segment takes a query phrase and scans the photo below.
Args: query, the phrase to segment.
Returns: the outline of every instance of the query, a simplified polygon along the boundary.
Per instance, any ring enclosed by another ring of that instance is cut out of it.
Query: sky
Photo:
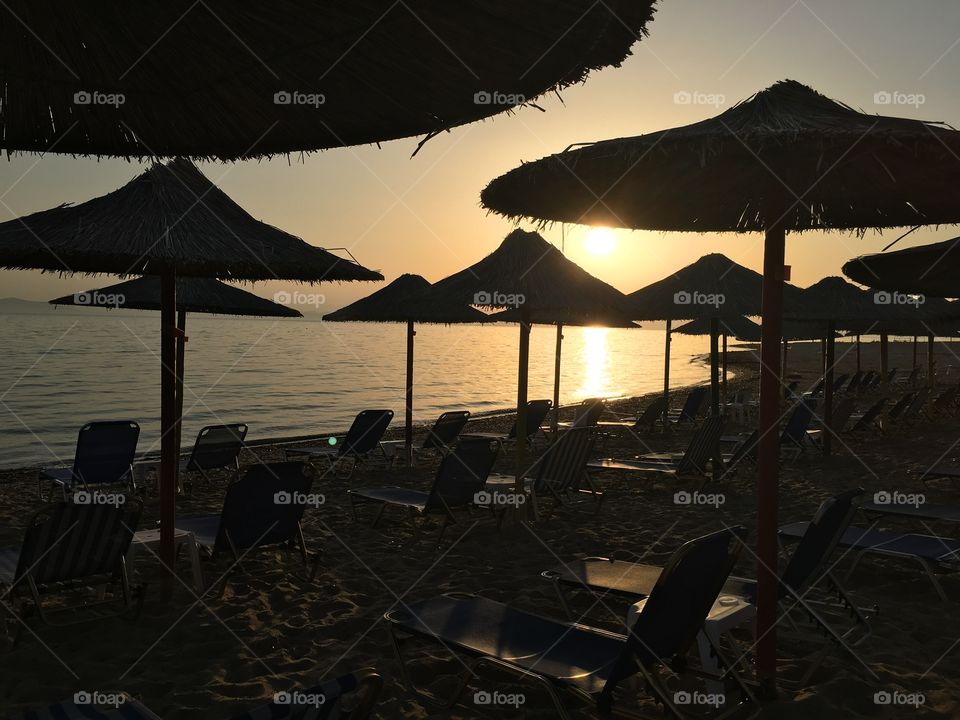
[[[661,0],[649,33],[623,65],[592,74],[585,83],[537,101],[544,112],[530,106],[435,137],[412,159],[418,139],[261,161],[200,164],[201,170],[254,216],[325,248],[346,248],[365,266],[382,271],[388,281],[405,272],[419,273],[433,282],[468,266],[492,251],[515,225],[480,208],[479,193],[486,183],[522,162],[560,151],[572,143],[641,134],[710,117],[779,80],[791,78],[864,111],[960,125],[960,3],[955,0],[704,0]],[[589,236],[587,227],[557,224],[542,233],[587,270],[625,292],[636,290],[713,251],[760,271],[763,239],[759,234],[670,234],[620,230]],[[125,161],[50,155],[17,155],[0,161],[0,220],[102,195],[129,181],[145,166]],[[879,251],[903,231],[866,234],[812,233],[788,235],[787,258],[793,283],[806,286],[826,275],[839,274],[842,263],[859,254]],[[41,300],[105,284],[105,279],[0,270],[0,296]],[[272,281],[245,287],[267,298],[282,290],[324,295],[321,311],[330,311],[378,289],[379,283],[326,284],[314,288]],[[900,242],[898,248],[951,238],[959,233],[955,227],[923,228]],[[877,103],[878,96],[894,98],[896,105]]]

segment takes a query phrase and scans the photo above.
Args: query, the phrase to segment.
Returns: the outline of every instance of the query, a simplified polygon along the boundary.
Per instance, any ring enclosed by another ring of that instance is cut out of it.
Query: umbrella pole
[[[917,358],[918,360],[918,336],[914,335],[913,337],[912,354],[912,368],[918,368]]]
[[[759,429],[757,505],[757,575],[758,581],[757,604],[757,677],[764,691],[772,695],[776,693],[776,668],[777,654],[776,631],[779,584],[777,575],[778,559],[778,525],[779,435],[778,428],[781,388],[779,373],[779,349],[781,338],[785,250],[785,229],[780,219],[765,231],[762,296],[762,318]],[[778,209],[773,216],[781,216]]]
[[[413,466],[413,431],[412,422],[414,378],[414,339],[416,334],[413,321],[409,319],[407,323],[406,346],[406,375],[405,398],[405,449],[407,467]]]
[[[789,341],[783,338],[783,356],[781,372],[783,378],[786,378],[787,374],[788,345]]]
[[[860,334],[856,334],[856,371],[861,373],[861,339]]]
[[[881,333],[880,338],[880,353],[881,375],[881,383],[882,387],[886,392],[889,388],[888,377],[888,335],[885,333]]]
[[[672,321],[668,319],[666,322],[665,343],[664,368],[664,387],[663,391],[664,403],[664,408],[663,423],[664,431],[668,430],[669,424],[667,416],[669,410],[670,392],[670,385],[669,381],[670,373],[670,351],[671,339]]]
[[[722,336],[722,399],[725,406],[728,398],[727,391],[727,360],[728,338],[727,334],[725,331]]]
[[[530,312],[525,306],[521,306],[520,313],[520,320],[518,384],[516,420],[515,477],[515,491],[519,494],[524,493],[524,477],[527,467],[527,435],[526,431],[527,417],[527,401],[529,352],[530,326]]]
[[[563,323],[557,323],[556,330],[555,360],[553,406],[554,410],[552,417],[552,432],[554,438],[558,430],[559,417],[560,413],[560,384],[561,358],[563,335]]]
[[[719,333],[719,319],[714,316],[711,320],[710,345],[710,364],[711,386],[711,416],[715,418],[720,417],[720,398],[719,375],[719,351],[718,347]]]
[[[176,321],[176,276],[174,270],[166,270],[161,277],[161,332],[160,336],[161,382],[161,461],[160,484],[160,558],[162,563],[172,574],[175,560],[174,531],[177,471],[176,414],[176,366],[177,344]],[[163,574],[163,593],[168,595],[172,590],[171,575]]]
[[[935,336],[932,334],[928,334],[928,383],[929,387],[933,388],[935,384],[934,373],[934,356],[935,342],[934,344]]]
[[[177,318],[178,338],[176,364],[176,429],[175,433],[177,466],[177,486],[179,491],[179,464],[182,445],[182,421],[184,398],[185,344],[187,340],[186,331],[186,312],[178,309]]]
[[[827,325],[826,350],[826,364],[824,376],[825,380],[824,389],[824,408],[822,450],[824,456],[829,456],[831,452],[831,440],[833,413],[833,389],[835,354],[834,321],[830,320]]]

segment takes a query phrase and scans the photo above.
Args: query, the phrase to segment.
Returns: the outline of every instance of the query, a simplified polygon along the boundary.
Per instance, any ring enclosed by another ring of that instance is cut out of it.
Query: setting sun
[[[589,230],[585,237],[584,241],[586,249],[591,255],[600,256],[605,256],[610,254],[616,249],[617,241],[613,232],[610,228],[602,227],[598,227]]]

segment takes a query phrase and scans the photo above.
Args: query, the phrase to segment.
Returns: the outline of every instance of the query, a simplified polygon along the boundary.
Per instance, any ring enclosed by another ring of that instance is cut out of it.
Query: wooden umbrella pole
[[[860,334],[856,334],[856,371],[861,373],[861,338]]]
[[[524,477],[527,467],[527,427],[527,400],[530,324],[530,312],[524,305],[520,307],[520,326],[518,364],[518,383],[516,416],[515,481],[515,489],[518,494],[522,494],[524,490]]]
[[[912,369],[918,368],[918,336],[914,335],[913,337],[912,350]]]
[[[556,330],[555,359],[553,404],[554,410],[552,414],[552,428],[553,437],[555,437],[558,430],[559,417],[560,413],[560,385],[561,359],[563,336],[563,323],[557,323]]]
[[[718,346],[719,332],[719,318],[713,317],[710,324],[710,368],[711,390],[711,416],[715,418],[720,417],[720,397],[719,374],[719,350]]]
[[[932,334],[928,334],[928,386],[932,388],[935,384],[934,372],[935,372],[934,354],[935,344],[935,336]]]
[[[176,427],[176,374],[177,339],[176,324],[176,276],[174,270],[168,269],[161,275],[161,332],[160,337],[161,383],[161,449],[160,494],[160,559],[169,571],[173,572],[175,557],[174,536],[177,458]],[[172,577],[166,572],[163,576],[163,587],[166,595],[172,590]]]
[[[413,422],[412,418],[413,410],[414,368],[414,346],[416,334],[413,321],[409,319],[407,323],[406,343],[407,347],[406,364],[405,409],[405,454],[407,467],[412,466],[413,462]]]
[[[185,344],[187,340],[186,331],[186,312],[178,309],[177,318],[177,326],[178,330],[176,364],[176,428],[175,437],[176,441],[177,473],[176,481],[178,489],[180,488],[179,473],[179,461],[182,448],[182,422],[184,399],[185,353]]]
[[[725,406],[728,400],[727,385],[727,380],[728,376],[727,371],[727,360],[728,336],[725,331],[722,336],[722,399]]]
[[[789,342],[787,339],[783,339],[783,354],[781,370],[782,377],[786,378],[787,374],[787,370],[788,350]]]
[[[889,390],[888,373],[888,336],[885,332],[880,335],[880,354],[881,376],[881,384],[884,391]]]
[[[822,450],[824,456],[829,456],[831,452],[832,439],[831,434],[833,414],[833,389],[835,354],[834,321],[830,320],[827,325],[826,350],[826,365],[824,375],[824,405]]]
[[[779,584],[777,575],[778,557],[777,534],[779,463],[779,423],[781,386],[778,370],[780,362],[779,349],[781,338],[785,248],[785,232],[781,219],[768,226],[765,235],[763,271],[761,357],[757,504],[757,637],[757,676],[765,691],[771,695],[776,693],[776,670],[777,650],[776,631]]]
[[[664,411],[663,420],[664,432],[669,426],[667,415],[669,410],[670,392],[670,351],[671,341],[672,321],[668,319],[666,323],[664,362],[664,387],[663,391],[664,403]]]

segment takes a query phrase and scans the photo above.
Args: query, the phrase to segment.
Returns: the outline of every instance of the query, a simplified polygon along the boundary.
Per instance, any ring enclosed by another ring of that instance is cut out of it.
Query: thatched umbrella
[[[214,277],[249,281],[282,279],[312,282],[327,280],[381,280],[383,276],[253,218],[187,161],[176,160],[166,164],[156,164],[118,190],[75,206],[66,205],[26,216],[0,224],[0,268],[36,269],[66,273],[148,274],[160,276],[161,320],[161,559],[172,568],[174,555],[173,535],[177,467],[176,444],[176,361],[178,332],[176,326],[176,280],[178,276]]]
[[[742,341],[753,342],[760,342],[760,326],[743,316],[739,315],[725,318],[702,318],[688,322],[672,330],[675,333],[693,336],[709,336],[711,340],[711,352],[714,348],[715,340],[718,331],[722,338],[721,361],[721,380],[722,392],[725,403],[727,394],[727,363],[728,337],[732,336]],[[711,353],[711,379],[713,382],[713,369],[715,364],[712,351]],[[669,353],[665,359],[665,368],[669,371]],[[665,372],[665,394],[668,390],[668,379]],[[667,332],[669,337],[670,329],[668,320]],[[669,340],[666,346],[669,352]]]
[[[711,325],[711,405],[714,416],[719,414],[720,395],[718,338],[723,334],[720,328],[720,320],[727,319],[734,323],[741,317],[759,315],[761,310],[762,275],[718,253],[704,256],[664,278],[627,295],[633,307],[633,318],[639,320],[663,320],[667,321],[664,372],[664,398],[669,403],[670,339],[672,321],[706,319]],[[796,302],[802,292],[793,286],[785,285],[785,293],[789,301]]]
[[[426,294],[432,302],[447,305],[467,304],[494,309],[515,309],[519,314],[520,337],[516,427],[524,428],[526,421],[527,389],[530,327],[534,317],[543,322],[572,322],[590,324],[614,317],[625,318],[629,316],[629,309],[624,295],[616,289],[591,275],[563,255],[561,251],[534,232],[527,232],[518,229],[510,233],[496,250],[475,264],[434,284]],[[516,444],[516,473],[517,491],[522,492],[524,475],[527,470],[525,444],[519,440]]]
[[[794,81],[783,81],[709,120],[642,136],[598,142],[525,164],[490,183],[481,196],[484,205],[510,217],[670,231],[699,232],[765,232],[758,503],[758,600],[759,676],[773,687],[776,667],[777,529],[779,384],[778,369],[783,299],[785,232],[814,229],[843,230],[959,222],[960,218],[960,133],[938,124],[865,114],[829,99]]]
[[[176,428],[175,433],[178,457],[182,443],[182,420],[184,396],[184,355],[186,339],[186,312],[196,313],[259,317],[303,317],[299,310],[269,300],[211,278],[178,277],[176,281],[177,327],[181,340],[177,345],[176,369]],[[87,307],[116,308],[161,311],[161,279],[156,276],[145,276],[105,287],[52,299],[49,304]]]
[[[426,133],[430,135],[516,107],[544,93],[580,82],[593,70],[622,63],[652,17],[654,0],[540,0],[524,3],[483,0],[407,4],[381,0],[318,3],[295,0],[206,4],[152,3],[149,7],[115,4],[90,7],[11,0],[5,6],[9,20],[0,27],[0,85],[4,90],[0,129],[1,149],[81,154],[232,159],[370,143]]]
[[[842,270],[844,274],[859,283],[892,292],[928,295],[932,297],[949,298],[960,297],[960,238],[954,238],[947,241],[857,257],[844,264]]]
[[[412,424],[414,376],[414,323],[435,323],[454,324],[486,321],[487,317],[484,313],[465,304],[455,305],[445,305],[417,300],[430,287],[430,283],[420,275],[403,274],[387,285],[371,294],[323,317],[323,321],[342,322],[396,322],[405,323],[407,327],[405,405],[405,451],[408,464],[412,462],[413,431]]]

